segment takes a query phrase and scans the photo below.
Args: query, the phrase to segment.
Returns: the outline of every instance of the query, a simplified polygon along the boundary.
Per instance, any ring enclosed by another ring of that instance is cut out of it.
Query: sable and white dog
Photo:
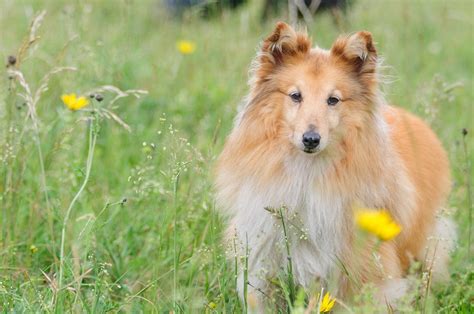
[[[231,219],[228,234],[229,239],[236,237],[240,255],[248,248],[248,291],[258,298],[269,289],[269,279],[286,267],[288,255],[283,245],[283,233],[280,221],[265,208],[286,208],[285,215],[294,221],[288,233],[295,282],[304,287],[311,287],[317,281],[326,282],[339,273],[338,297],[348,296],[360,287],[353,282],[378,284],[381,299],[391,302],[401,296],[406,288],[403,278],[412,260],[427,262],[435,276],[446,274],[448,260],[455,236],[454,226],[448,219],[436,217],[450,192],[450,170],[447,156],[440,142],[430,128],[418,118],[403,110],[387,105],[379,89],[378,58],[370,33],[364,31],[338,38],[330,50],[312,48],[308,35],[295,31],[285,23],[278,23],[274,31],[263,43],[253,65],[250,92],[236,119],[234,127],[218,160],[216,184],[217,203]],[[356,248],[353,204],[386,209],[403,230],[395,239],[383,243],[377,250],[380,258],[378,267],[371,253],[374,245],[368,244],[361,250]],[[243,290],[243,272],[238,287]],[[346,270],[341,273],[341,263]]]

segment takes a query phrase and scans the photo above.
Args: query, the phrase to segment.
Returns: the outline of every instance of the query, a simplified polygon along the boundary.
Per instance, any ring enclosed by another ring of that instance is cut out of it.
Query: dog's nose
[[[303,134],[302,141],[306,149],[313,149],[317,147],[319,145],[321,138],[320,134],[315,132],[311,130],[312,131],[308,131]]]

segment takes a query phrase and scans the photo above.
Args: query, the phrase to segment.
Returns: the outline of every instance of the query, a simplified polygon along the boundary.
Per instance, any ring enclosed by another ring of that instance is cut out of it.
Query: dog
[[[446,278],[450,251],[455,240],[455,226],[450,220],[439,216],[450,191],[450,169],[447,155],[436,135],[422,120],[402,109],[387,104],[381,91],[380,61],[371,34],[365,31],[339,37],[329,50],[313,48],[309,36],[281,22],[264,41],[252,65],[249,94],[238,112],[233,128],[217,161],[215,184],[217,205],[230,219],[226,239],[234,245],[235,254],[245,257],[248,268],[240,267],[237,288],[242,299],[245,290],[255,298],[261,308],[265,308],[265,298],[272,286],[270,279],[278,276],[291,258],[294,282],[309,290],[317,281],[323,285],[337,277],[337,298],[348,298],[367,283],[375,284],[379,300],[393,304],[406,293],[408,286],[405,277],[412,261],[419,261],[425,264],[435,278]],[[368,239],[361,249],[357,247],[358,229],[354,221],[355,205],[387,210],[401,228],[401,233],[395,238],[377,245]],[[284,235],[278,211],[287,219],[287,230]],[[374,261],[373,250],[377,250],[378,261]]]

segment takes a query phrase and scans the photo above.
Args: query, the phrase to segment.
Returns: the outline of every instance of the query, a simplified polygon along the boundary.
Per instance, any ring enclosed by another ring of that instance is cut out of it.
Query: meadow
[[[227,247],[222,243],[225,221],[214,205],[212,184],[214,162],[231,127],[238,105],[247,91],[248,68],[259,43],[285,15],[260,22],[259,0],[209,19],[202,19],[197,11],[188,12],[181,20],[168,16],[158,1],[98,1],[0,0],[0,58],[4,63],[0,85],[0,312],[84,312],[235,313],[243,310],[236,293],[234,261],[225,259]],[[449,154],[452,168],[453,188],[445,213],[457,221],[459,241],[454,254],[448,283],[426,291],[427,279],[415,271],[411,276],[421,290],[400,312],[427,313],[473,313],[474,275],[471,228],[472,220],[473,138],[474,6],[471,1],[356,0],[346,13],[344,30],[337,26],[329,13],[318,14],[308,29],[315,43],[327,48],[342,31],[369,30],[376,40],[379,53],[384,57],[389,83],[384,88],[388,101],[423,117],[438,134]],[[363,291],[353,302],[335,307],[336,311],[359,313],[379,313],[385,311],[384,305],[376,304],[369,291]],[[89,98],[90,105],[74,112],[64,105],[60,96],[72,93],[86,96],[99,94],[104,98]],[[176,46],[181,39],[195,43],[195,50],[183,55]],[[295,313],[304,313],[304,301],[289,307]]]

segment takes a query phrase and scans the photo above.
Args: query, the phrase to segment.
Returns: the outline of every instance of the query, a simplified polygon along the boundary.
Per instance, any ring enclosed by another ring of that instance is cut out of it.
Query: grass
[[[0,2],[0,59],[6,62],[8,55],[16,55],[28,33],[28,27],[36,13],[47,10],[33,43],[26,42],[24,57],[17,62],[32,95],[40,89],[40,98],[23,99],[24,87],[4,69],[0,83],[0,311],[5,312],[238,312],[243,310],[236,293],[234,262],[225,258],[227,249],[222,243],[223,220],[215,209],[212,191],[212,167],[231,125],[239,101],[246,93],[247,70],[259,42],[272,28],[276,19],[260,24],[257,2],[209,20],[203,20],[193,13],[186,15],[182,23],[165,16],[157,1],[45,1],[24,0]],[[468,251],[472,207],[469,192],[473,176],[472,132],[473,67],[473,4],[469,1],[381,1],[357,0],[347,16],[347,31],[366,29],[372,32],[394,82],[385,89],[390,101],[422,116],[430,123],[448,150],[452,165],[453,189],[447,209],[457,222],[459,229],[459,244],[453,258],[450,284],[434,289],[429,298],[407,307],[408,312],[469,313],[472,309],[474,275],[471,255]],[[122,91],[133,89],[148,90],[148,95],[131,92],[112,103],[117,94],[112,88],[102,88],[103,102],[93,101],[89,111],[71,112],[60,102],[60,95],[72,92],[85,95],[103,85],[119,87]],[[318,16],[308,30],[319,46],[328,47],[340,32],[327,13]],[[359,295],[356,304],[347,306],[353,311],[376,312],[368,291]],[[198,46],[194,54],[180,55],[174,46],[179,39],[193,40]],[[41,80],[48,72],[59,67],[75,67],[75,71],[64,70],[52,75],[45,86]],[[114,119],[112,113],[131,127],[131,133]],[[469,132],[463,139],[462,128]]]

